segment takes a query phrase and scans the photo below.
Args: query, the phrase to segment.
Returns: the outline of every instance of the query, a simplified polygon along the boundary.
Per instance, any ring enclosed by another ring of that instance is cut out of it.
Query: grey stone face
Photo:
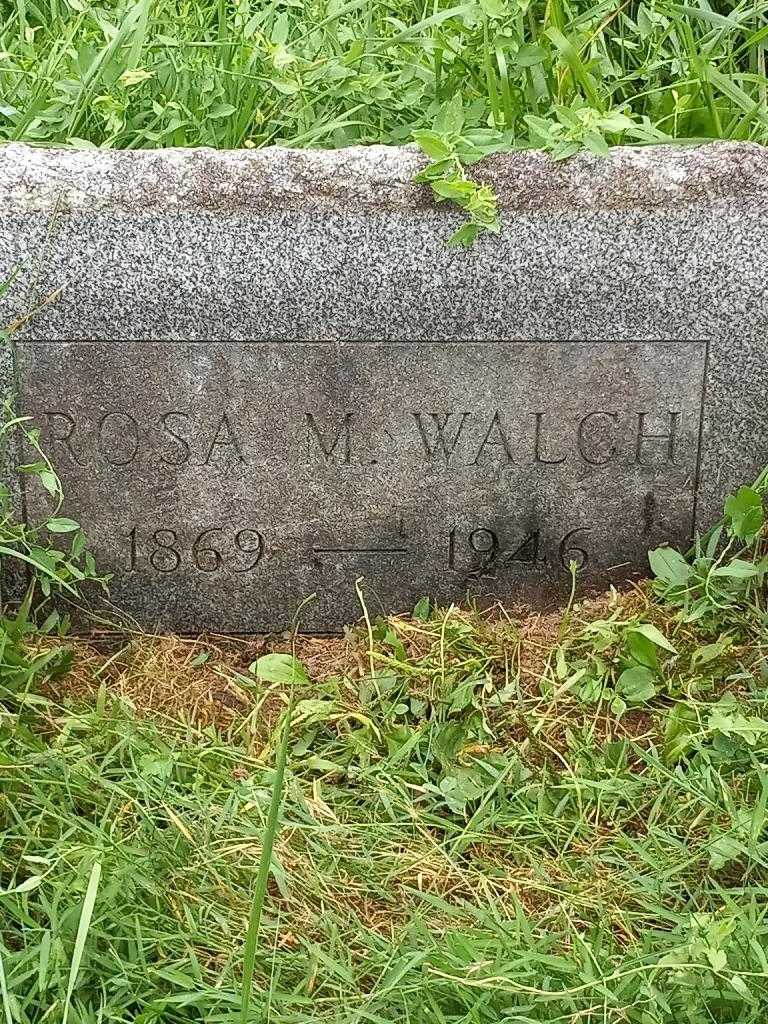
[[[716,514],[727,490],[756,474],[768,452],[763,397],[768,380],[765,221],[768,155],[752,145],[717,144],[699,149],[616,151],[604,162],[588,156],[557,165],[538,152],[495,158],[478,171],[502,196],[503,232],[464,252],[444,246],[458,219],[409,182],[421,161],[411,150],[109,153],[0,148],[0,281],[19,270],[0,305],[0,323],[14,329],[19,408],[36,421],[68,495],[66,512],[82,523],[101,566],[114,574],[112,601],[148,626],[245,632],[289,626],[303,599],[302,628],[333,630],[361,613],[354,584],[360,576],[371,611],[408,609],[418,597],[551,600],[576,560],[586,581],[620,581],[644,571],[646,550],[666,540],[683,545]],[[34,518],[45,515],[44,495],[29,481],[18,505]]]

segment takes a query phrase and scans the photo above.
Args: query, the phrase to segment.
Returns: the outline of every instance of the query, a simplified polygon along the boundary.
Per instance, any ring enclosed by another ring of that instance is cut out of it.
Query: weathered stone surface
[[[606,161],[587,156],[556,164],[538,152],[494,158],[477,170],[502,196],[503,232],[465,252],[444,246],[458,218],[410,181],[422,160],[415,151],[374,147],[333,152],[69,152],[0,147],[0,281],[19,270],[0,305],[1,325],[14,324],[20,408],[38,422],[67,492],[67,510],[82,522],[103,565],[114,572],[113,600],[148,625],[242,631],[287,626],[304,596],[318,595],[301,613],[304,628],[331,629],[359,614],[353,581],[364,575],[374,608],[405,609],[424,592],[446,601],[467,595],[539,598],[565,577],[564,563],[586,559],[586,577],[620,579],[644,569],[646,549],[666,539],[683,544],[713,516],[728,489],[755,474],[768,454],[766,326],[768,154],[754,145],[721,143],[699,148],[614,151]],[[23,503],[30,516],[42,511],[42,496],[29,484]]]

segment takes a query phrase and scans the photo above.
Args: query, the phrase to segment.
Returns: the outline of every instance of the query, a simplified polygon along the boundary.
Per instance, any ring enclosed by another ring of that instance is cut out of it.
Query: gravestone
[[[766,326],[768,155],[751,144],[718,143],[698,148],[616,149],[604,160],[585,155],[561,164],[536,151],[497,157],[472,170],[501,196],[502,231],[465,250],[445,246],[460,217],[411,181],[424,160],[411,149],[113,152],[36,150],[17,145],[0,147],[0,281],[9,284],[0,301],[0,326],[14,330],[1,367],[6,391],[37,425],[66,492],[65,513],[81,522],[101,568],[112,573],[111,601],[149,627],[244,632],[289,627],[298,608],[303,629],[332,630],[358,617],[357,579],[371,611],[409,609],[417,598],[553,601],[577,562],[585,583],[620,582],[645,572],[647,550],[665,541],[684,546],[715,517],[728,490],[754,477],[768,455]],[[21,513],[37,521],[49,507],[34,479],[20,485],[8,469]]]

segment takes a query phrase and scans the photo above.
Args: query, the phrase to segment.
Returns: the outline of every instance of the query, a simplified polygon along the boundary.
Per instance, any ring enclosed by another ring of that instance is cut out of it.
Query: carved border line
[[[213,337],[205,339],[155,338],[102,338],[98,339],[58,338],[40,338],[20,336],[16,342],[17,346],[66,344],[71,345],[202,345],[220,344],[237,345],[314,345],[324,347],[330,346],[393,345],[399,346],[420,345],[449,346],[505,344],[522,345],[596,344],[617,345],[670,345],[699,344],[709,347],[709,339],[695,337],[682,339],[611,338],[582,337],[576,338],[465,338],[440,339],[426,338],[386,339],[375,340],[367,339],[332,338],[322,340],[314,339],[272,338],[246,339]]]

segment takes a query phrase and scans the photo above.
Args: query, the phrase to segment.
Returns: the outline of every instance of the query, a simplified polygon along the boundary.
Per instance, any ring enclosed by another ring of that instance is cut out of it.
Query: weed
[[[15,416],[12,398],[3,407],[3,420],[0,426],[0,443],[4,451],[12,438],[20,442],[32,456],[32,461],[19,463],[17,470],[23,476],[36,476],[55,505],[40,523],[20,521],[11,492],[5,484],[0,485],[0,554],[7,569],[10,561],[20,562],[29,570],[30,604],[33,600],[35,589],[39,588],[43,598],[48,599],[57,594],[67,594],[75,599],[78,595],[78,587],[86,581],[99,583],[106,587],[107,578],[98,576],[93,555],[88,551],[85,536],[76,521],[59,515],[63,501],[61,484],[52,465],[40,446],[39,430],[30,425],[30,417]],[[69,541],[67,547],[53,545],[52,539]],[[53,611],[51,625],[59,623],[58,612]]]
[[[34,690],[41,680],[55,678],[68,670],[71,660],[71,650],[56,641],[43,650],[35,647],[41,637],[62,637],[68,629],[68,617],[52,599],[59,597],[79,598],[81,585],[89,583],[106,584],[106,577],[98,576],[94,560],[78,523],[60,515],[63,496],[60,481],[40,445],[39,431],[30,426],[29,418],[16,416],[13,410],[13,399],[8,399],[2,409],[0,424],[0,449],[3,465],[15,467],[21,475],[36,477],[50,497],[53,506],[41,522],[27,522],[19,518],[15,498],[6,484],[0,484],[0,653],[0,720],[6,717],[21,729],[29,712],[34,716],[37,699]],[[14,464],[18,449],[31,455],[32,461]],[[9,342],[0,331],[0,346]]]
[[[648,560],[655,577],[655,592],[669,605],[679,608],[682,621],[695,622],[721,632],[731,625],[744,626],[747,622],[758,636],[764,631],[766,618],[764,581],[768,567],[768,550],[763,532],[764,520],[763,497],[768,489],[768,473],[764,471],[751,487],[744,486],[726,499],[723,519],[702,538],[698,538],[687,556],[667,547],[651,552]]]
[[[467,213],[469,219],[450,237],[449,244],[470,246],[481,231],[498,232],[500,228],[497,199],[492,189],[468,179],[464,169],[489,154],[506,148],[505,137],[491,130],[476,130],[463,133],[464,117],[460,97],[441,106],[431,130],[415,131],[414,137],[422,149],[431,159],[430,165],[416,176],[415,181],[429,184],[437,201],[450,200]]]

